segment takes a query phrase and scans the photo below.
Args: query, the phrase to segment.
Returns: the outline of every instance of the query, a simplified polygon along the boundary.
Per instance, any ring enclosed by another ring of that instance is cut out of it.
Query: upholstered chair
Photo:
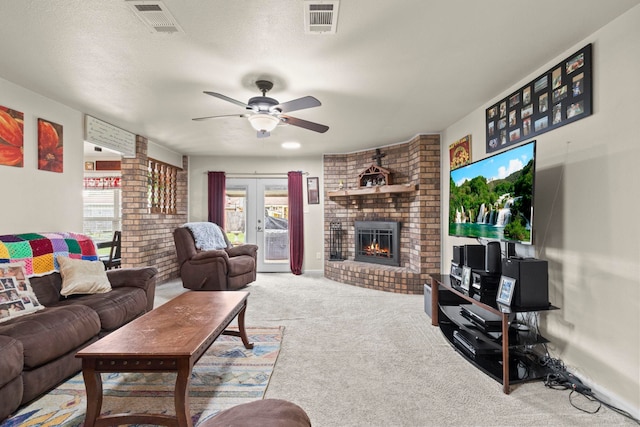
[[[228,240],[226,233],[222,233],[227,246],[226,248],[214,250],[201,250],[196,247],[196,241],[191,229],[187,227],[179,227],[174,230],[174,238],[180,274],[184,287],[193,290],[236,290],[244,287],[256,279],[256,267],[258,246],[253,244],[245,244],[234,246]]]

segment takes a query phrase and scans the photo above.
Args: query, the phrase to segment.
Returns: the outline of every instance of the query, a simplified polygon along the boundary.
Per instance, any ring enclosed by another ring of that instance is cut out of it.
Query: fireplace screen
[[[388,265],[399,266],[399,233],[400,223],[388,221],[355,221],[355,260],[360,261]]]

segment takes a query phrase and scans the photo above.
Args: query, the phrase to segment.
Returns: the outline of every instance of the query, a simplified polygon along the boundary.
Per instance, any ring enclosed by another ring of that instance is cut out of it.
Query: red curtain
[[[289,236],[290,258],[290,267],[293,274],[298,275],[302,275],[302,267],[304,251],[303,200],[303,190],[302,173],[298,171],[288,172],[288,216]]]
[[[217,224],[224,229],[225,214],[226,184],[225,172],[208,172],[208,221]]]

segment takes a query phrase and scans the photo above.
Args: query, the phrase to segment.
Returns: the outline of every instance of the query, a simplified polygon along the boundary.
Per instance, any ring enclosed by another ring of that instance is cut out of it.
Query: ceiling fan
[[[317,132],[322,133],[326,132],[329,128],[328,126],[308,121],[290,116],[283,113],[305,109],[320,106],[321,102],[312,96],[306,96],[286,102],[280,103],[275,99],[266,96],[267,92],[272,89],[273,83],[266,80],[257,80],[256,85],[263,95],[250,98],[247,104],[218,93],[206,91],[204,93],[232,103],[251,111],[251,113],[202,117],[192,119],[198,121],[214,118],[229,117],[240,117],[247,118],[252,126],[257,132],[257,137],[262,138],[270,136],[270,132],[279,124],[287,124],[300,127]]]

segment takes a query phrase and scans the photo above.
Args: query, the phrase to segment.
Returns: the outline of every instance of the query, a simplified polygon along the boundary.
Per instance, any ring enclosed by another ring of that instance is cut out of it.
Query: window
[[[178,168],[149,158],[148,169],[148,207],[150,213],[154,213],[177,214],[177,180]]]
[[[120,188],[112,188],[108,189],[87,189],[83,190],[83,232],[92,238],[95,242],[111,240],[113,236],[114,231],[121,230],[121,192]]]

